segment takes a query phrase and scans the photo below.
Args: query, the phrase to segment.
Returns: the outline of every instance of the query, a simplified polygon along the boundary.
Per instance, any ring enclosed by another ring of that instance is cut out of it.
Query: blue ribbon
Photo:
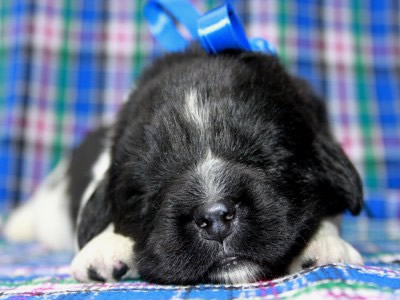
[[[264,39],[260,38],[253,38],[248,41],[243,27],[231,4],[228,3],[212,10],[201,16],[199,12],[186,0],[149,0],[145,7],[144,13],[148,23],[150,31],[159,44],[166,50],[171,52],[184,50],[191,40],[198,40],[202,46],[208,53],[213,54],[219,53],[225,50],[236,50],[259,51],[270,54],[276,55],[277,51],[271,44]],[[186,29],[186,36],[180,32]],[[181,25],[181,31],[177,27]]]

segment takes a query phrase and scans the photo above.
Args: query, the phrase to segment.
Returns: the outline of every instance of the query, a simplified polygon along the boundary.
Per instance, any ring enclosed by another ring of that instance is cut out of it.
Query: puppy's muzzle
[[[208,203],[202,205],[196,209],[193,216],[194,220],[197,225],[201,235],[204,239],[217,241],[222,243],[224,239],[228,237],[232,233],[232,229],[234,225],[234,221],[236,217],[236,208],[233,202],[226,200],[220,200],[220,201]]]

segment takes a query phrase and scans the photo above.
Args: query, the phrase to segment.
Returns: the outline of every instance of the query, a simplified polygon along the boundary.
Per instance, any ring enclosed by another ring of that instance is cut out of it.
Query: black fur
[[[88,242],[97,235],[101,232],[109,225],[112,220],[111,215],[111,202],[108,198],[106,193],[107,183],[107,179],[105,178],[100,182],[98,187],[89,199],[82,212],[82,216],[79,225],[77,229],[78,245],[81,248]]]
[[[69,194],[71,199],[70,206],[70,213],[73,220],[77,219],[81,199],[86,188],[92,179],[92,168],[100,154],[104,151],[108,130],[106,127],[100,127],[95,131],[88,134],[82,144],[73,151],[70,160],[67,172],[67,175],[69,179],[68,188],[68,196]]]
[[[211,56],[193,48],[185,53],[168,55],[155,62],[143,74],[129,100],[123,107],[114,129],[111,166],[104,182],[93,196],[84,212],[79,231],[81,247],[104,228],[110,219],[114,223],[116,232],[133,238],[136,242],[136,257],[140,275],[151,282],[184,284],[216,281],[217,263],[226,256],[237,256],[242,262],[257,267],[257,279],[271,278],[284,274],[288,265],[303,248],[317,228],[322,218],[339,214],[348,209],[354,214],[359,214],[362,204],[362,191],[358,174],[330,133],[324,105],[304,82],[288,74],[280,64],[277,58],[256,53],[232,52]],[[206,156],[208,151],[225,162],[220,175],[225,187],[220,196],[238,205],[233,233],[222,244],[202,238],[193,219],[193,211],[207,199],[201,179],[196,172],[196,167]],[[197,92],[198,100],[209,107],[209,123],[205,134],[185,116],[185,99],[191,89]]]

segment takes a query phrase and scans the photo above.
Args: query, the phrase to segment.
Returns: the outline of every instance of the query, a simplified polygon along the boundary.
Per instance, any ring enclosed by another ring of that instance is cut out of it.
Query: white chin
[[[231,264],[228,266],[223,267],[210,276],[213,281],[215,282],[227,284],[237,284],[250,283],[255,282],[261,279],[260,276],[260,268],[253,262],[246,261],[244,262],[239,262],[235,264]]]

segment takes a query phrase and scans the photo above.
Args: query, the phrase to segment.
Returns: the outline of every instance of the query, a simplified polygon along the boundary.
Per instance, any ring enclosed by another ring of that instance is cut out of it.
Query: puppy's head
[[[146,279],[167,282],[195,283],[200,282],[225,282],[230,283],[249,282],[282,274],[282,261],[296,239],[296,234],[300,228],[302,221],[294,223],[291,219],[290,200],[274,188],[274,184],[269,184],[267,175],[262,170],[214,156],[209,151],[198,164],[193,166],[175,182],[171,184],[154,209],[154,218],[151,223],[152,229],[146,228],[142,239],[138,240],[137,252],[140,272]]]
[[[145,73],[136,91],[121,113],[113,147],[113,163],[109,173],[108,198],[112,201],[113,219],[117,231],[132,237],[136,242],[136,258],[140,274],[146,280],[163,283],[203,283],[212,282],[231,283],[255,281],[283,275],[294,257],[298,255],[317,228],[321,218],[338,214],[347,209],[356,214],[360,211],[362,198],[359,178],[356,172],[329,132],[323,105],[304,84],[288,75],[274,58],[258,54],[241,53],[227,54],[214,57],[193,53],[174,55],[163,59]]]

